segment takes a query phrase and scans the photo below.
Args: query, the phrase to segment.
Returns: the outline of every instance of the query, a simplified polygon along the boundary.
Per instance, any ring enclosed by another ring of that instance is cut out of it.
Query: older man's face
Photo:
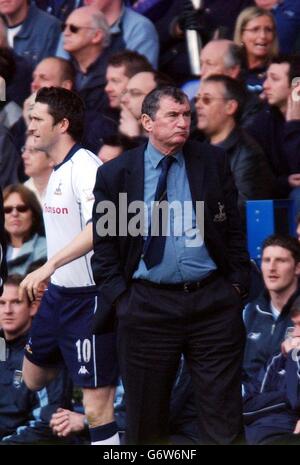
[[[63,45],[65,50],[70,53],[74,53],[85,49],[89,47],[97,30],[93,22],[91,13],[83,10],[81,7],[79,10],[74,10],[68,17],[65,24],[66,25],[65,29],[63,33]],[[76,26],[72,29],[71,26]],[[75,33],[74,29],[77,31]]]
[[[189,137],[191,118],[190,104],[187,98],[181,102],[175,101],[171,96],[163,96],[160,100],[159,107],[154,118],[146,117],[147,122],[144,126],[149,135],[150,140],[156,148],[166,155],[172,153],[181,148]],[[142,123],[144,116],[146,115],[142,115]]]

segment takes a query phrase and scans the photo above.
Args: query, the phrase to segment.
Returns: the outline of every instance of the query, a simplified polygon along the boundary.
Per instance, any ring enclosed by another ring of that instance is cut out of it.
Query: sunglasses
[[[20,213],[24,213],[28,211],[29,209],[30,208],[26,205],[18,205],[14,206],[4,206],[4,208],[3,209],[5,214],[11,214],[14,209],[18,212]]]
[[[205,105],[209,105],[215,100],[230,100],[229,98],[221,97],[206,96],[206,95],[203,96],[199,94],[198,93],[195,97],[195,101],[196,103],[200,101]]]
[[[82,29],[95,29],[94,27],[80,26],[73,25],[73,24],[64,23],[61,26],[62,33],[63,32],[68,28],[71,33],[77,33]]]

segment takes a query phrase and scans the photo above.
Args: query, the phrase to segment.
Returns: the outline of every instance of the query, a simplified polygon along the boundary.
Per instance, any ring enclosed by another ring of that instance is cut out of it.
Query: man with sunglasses
[[[244,86],[235,79],[222,75],[212,75],[202,80],[196,98],[197,126],[199,130],[203,132],[210,143],[223,149],[227,152],[231,169],[239,195],[238,202],[241,213],[244,217],[245,201],[250,200],[272,198],[274,181],[271,172],[261,148],[255,142],[240,126],[240,120],[246,96]]]
[[[84,5],[90,5],[96,8],[104,14],[110,27],[111,41],[113,47],[118,44],[119,49],[124,49],[133,50],[145,56],[154,68],[157,68],[159,49],[159,41],[156,29],[150,20],[144,16],[134,11],[125,5],[123,0],[84,0]]]
[[[95,155],[79,145],[83,133],[84,117],[83,102],[74,92],[58,87],[43,88],[38,91],[31,117],[29,128],[33,135],[36,149],[47,151],[55,166],[50,177],[44,202],[44,217],[47,241],[48,260],[45,265],[27,276],[21,284],[21,288],[26,291],[31,299],[38,295],[40,284],[51,276],[51,282],[43,297],[39,311],[34,320],[25,354],[23,372],[25,382],[30,389],[38,390],[55,377],[59,364],[65,363],[75,384],[83,389],[83,402],[90,429],[92,444],[119,444],[119,439],[114,416],[113,404],[115,388],[118,378],[118,371],[115,353],[115,336],[112,332],[99,337],[91,333],[91,321],[98,305],[102,305],[93,279],[90,262],[92,246],[92,228],[91,219],[94,200],[93,189],[97,169],[101,163]]]
[[[23,56],[33,68],[42,58],[55,55],[60,34],[60,20],[39,9],[34,3],[27,0],[12,0],[10,1],[0,1],[0,12],[5,18],[8,28],[8,42],[10,47],[12,47],[17,54]]]
[[[73,11],[62,26],[63,34],[63,46],[65,51],[69,53],[76,72],[75,79],[75,86],[76,90],[84,101],[87,110],[97,110],[101,111],[105,110],[108,104],[104,89],[106,82],[106,70],[108,57],[115,51],[114,47],[109,46],[110,42],[110,33],[108,24],[103,13],[92,7],[81,7]]]

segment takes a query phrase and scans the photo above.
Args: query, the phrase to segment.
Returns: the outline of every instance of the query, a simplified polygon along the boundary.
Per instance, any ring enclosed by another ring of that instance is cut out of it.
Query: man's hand
[[[298,420],[296,424],[295,428],[293,432],[293,434],[300,434],[300,420]]]
[[[300,336],[296,336],[296,337],[287,337],[281,345],[281,351],[285,356],[292,350],[298,348],[300,348]]]
[[[51,417],[50,426],[55,434],[56,434],[60,437],[65,437],[73,433],[77,433],[83,431],[85,426],[84,419],[85,421],[85,415],[71,411],[66,409],[59,408]]]
[[[286,121],[299,120],[300,120],[300,83],[297,83],[293,88],[291,94],[290,94],[288,99],[286,117]]]
[[[121,104],[120,122],[119,127],[119,131],[123,134],[129,137],[137,137],[141,135],[141,126],[139,122],[133,115],[127,107],[123,104]]]
[[[288,182],[290,186],[294,188],[296,187],[300,187],[300,173],[296,173],[288,176]]]
[[[25,292],[26,292],[28,296],[30,301],[39,300],[43,294],[45,282],[47,282],[52,274],[54,273],[55,269],[51,263],[52,262],[46,262],[43,266],[31,273],[27,275],[24,279],[20,284],[19,289],[19,297],[21,301],[24,296]]]

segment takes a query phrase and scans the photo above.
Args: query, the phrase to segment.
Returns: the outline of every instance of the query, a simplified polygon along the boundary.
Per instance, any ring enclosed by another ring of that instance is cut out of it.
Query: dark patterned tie
[[[152,220],[149,227],[148,236],[144,244],[143,253],[142,257],[148,270],[158,264],[162,261],[165,246],[166,234],[166,227],[162,223],[162,218],[166,219],[166,216],[163,215],[161,209],[159,209],[160,202],[167,199],[167,177],[170,166],[176,159],[172,156],[165,156],[160,163],[162,168],[162,170],[157,184],[154,201],[155,201],[152,213]],[[153,233],[153,219],[157,217],[159,224],[159,235],[151,236],[151,229]]]

